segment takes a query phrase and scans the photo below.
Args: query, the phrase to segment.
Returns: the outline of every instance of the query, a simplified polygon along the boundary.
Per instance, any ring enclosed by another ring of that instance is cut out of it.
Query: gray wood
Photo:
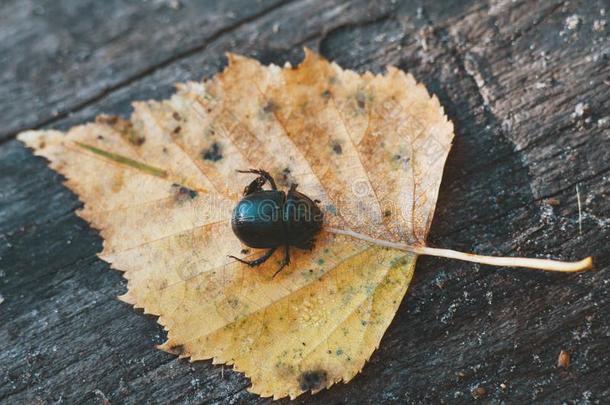
[[[566,275],[480,266],[433,258],[420,258],[412,285],[383,341],[359,377],[317,394],[300,396],[296,403],[435,402],[466,403],[478,393],[484,402],[607,403],[610,398],[610,215],[609,24],[603,25],[610,8],[606,1],[426,2],[413,1],[353,2],[302,0],[289,2],[93,1],[66,0],[42,2],[9,0],[0,5],[0,181],[0,340],[0,399],[7,403],[58,402],[129,403],[178,401],[183,403],[268,402],[247,392],[248,381],[238,373],[206,362],[189,363],[154,348],[165,336],[153,318],[132,310],[114,298],[125,291],[125,281],[94,255],[101,250],[101,238],[74,214],[79,199],[61,185],[61,178],[12,138],[19,129],[34,127],[66,128],[102,113],[129,114],[131,100],[168,97],[174,82],[212,76],[222,68],[226,51],[250,55],[267,62],[299,61],[304,44],[351,69],[380,71],[389,63],[410,71],[440,98],[456,128],[456,140],[448,161],[429,243],[438,246],[490,254],[546,255],[569,260],[594,255],[595,271]],[[568,369],[555,367],[561,349],[572,354]],[[582,209],[579,217],[576,189],[578,185]]]

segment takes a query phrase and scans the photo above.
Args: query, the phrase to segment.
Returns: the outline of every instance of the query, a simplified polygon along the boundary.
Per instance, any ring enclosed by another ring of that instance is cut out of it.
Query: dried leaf
[[[312,252],[293,249],[292,264],[273,279],[282,253],[255,270],[226,257],[239,254],[243,247],[232,232],[229,222],[231,211],[250,177],[236,173],[236,169],[263,168],[271,172],[282,187],[297,182],[301,191],[320,201],[328,226],[351,230],[389,241],[424,244],[433,214],[445,159],[454,133],[438,101],[409,75],[390,66],[384,75],[358,74],[335,65],[306,50],[306,59],[297,67],[262,66],[254,60],[229,54],[229,67],[207,82],[179,84],[177,93],[168,101],[137,102],[131,120],[102,116],[95,123],[74,127],[66,134],[55,131],[33,131],[22,133],[18,138],[50,161],[51,167],[66,176],[66,184],[85,204],[78,214],[99,230],[105,242],[100,257],[122,272],[128,281],[128,292],[120,299],[159,317],[169,336],[162,349],[193,360],[213,359],[214,363],[229,363],[252,379],[251,391],[266,396],[293,398],[306,391],[316,392],[339,381],[347,382],[362,369],[391,321],[409,285],[416,259],[414,254],[372,245],[368,242],[322,231]]]

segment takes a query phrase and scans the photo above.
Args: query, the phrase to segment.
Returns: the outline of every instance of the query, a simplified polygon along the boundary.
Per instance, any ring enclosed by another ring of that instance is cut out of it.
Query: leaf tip
[[[301,65],[306,65],[307,62],[311,63],[315,62],[319,62],[321,61],[326,62],[327,60],[321,55],[317,53],[308,47],[304,46],[306,47],[303,47],[304,55],[305,55],[304,59],[301,63]]]
[[[117,297],[119,300],[131,305],[134,305],[135,307],[136,302],[135,297],[128,292],[126,293]]]
[[[26,144],[26,145],[34,139],[38,138],[40,136],[39,132],[28,130],[30,131],[25,131],[18,134],[16,138],[20,141]]]
[[[240,55],[230,52],[226,52],[225,55],[226,59],[227,58],[229,65],[238,61],[241,57]]]
[[[167,341],[164,343],[156,346],[157,349],[164,351],[168,353],[176,355],[180,358],[188,357],[186,349],[184,345],[180,344],[173,344],[169,342],[171,341]]]
[[[63,136],[62,132],[54,130],[44,130],[42,131],[28,130],[18,134],[16,139],[24,144],[29,148],[34,150],[35,154],[40,155],[37,151],[43,149],[47,146],[56,142],[58,136]]]

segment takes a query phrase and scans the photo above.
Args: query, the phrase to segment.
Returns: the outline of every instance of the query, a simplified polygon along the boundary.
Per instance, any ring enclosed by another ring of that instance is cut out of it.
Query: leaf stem
[[[544,259],[512,257],[499,257],[478,255],[474,254],[461,252],[453,250],[428,247],[424,246],[414,246],[406,244],[373,238],[369,236],[349,230],[345,230],[331,227],[325,227],[324,230],[331,233],[349,236],[369,242],[381,246],[423,255],[442,257],[484,264],[497,266],[510,267],[519,267],[551,271],[564,272],[576,272],[590,269],[592,266],[592,261],[591,256],[576,262],[568,262]]]

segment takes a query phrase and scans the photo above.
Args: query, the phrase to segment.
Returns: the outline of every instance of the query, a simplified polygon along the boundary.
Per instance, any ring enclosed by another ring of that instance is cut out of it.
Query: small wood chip
[[[484,397],[488,394],[487,393],[486,389],[482,386],[477,386],[472,392],[472,394],[475,399],[479,399]]]
[[[561,350],[557,361],[557,367],[567,369],[570,363],[570,355],[567,351]]]
[[[546,203],[552,206],[559,206],[561,201],[556,198],[549,198],[545,200]]]

